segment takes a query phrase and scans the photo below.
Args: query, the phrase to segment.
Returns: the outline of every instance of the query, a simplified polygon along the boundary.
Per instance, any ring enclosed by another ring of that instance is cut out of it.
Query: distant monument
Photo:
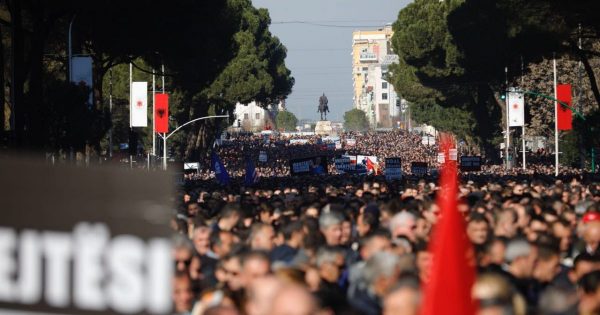
[[[321,115],[321,121],[326,120],[327,118],[327,112],[329,112],[328,104],[328,100],[324,93],[323,94],[323,95],[319,97],[319,100],[318,111]]]
[[[324,136],[332,135],[333,129],[331,125],[331,121],[326,120],[327,112],[329,112],[328,104],[328,100],[324,93],[319,98],[318,112],[321,114],[321,120],[317,122],[315,129],[315,134],[320,135],[326,135]]]

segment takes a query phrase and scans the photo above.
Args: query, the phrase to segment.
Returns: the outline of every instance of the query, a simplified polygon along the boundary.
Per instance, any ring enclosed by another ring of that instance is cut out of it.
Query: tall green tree
[[[494,140],[500,132],[500,109],[493,93],[495,89],[492,85],[474,79],[467,72],[465,65],[465,57],[456,45],[454,38],[448,29],[447,20],[450,13],[464,1],[460,0],[441,1],[431,0],[416,0],[400,11],[397,21],[393,24],[394,34],[392,40],[392,47],[399,56],[399,63],[391,68],[391,79],[398,93],[409,102],[413,115],[417,121],[430,124],[442,131],[449,131],[466,140],[469,145],[482,145],[490,158],[497,154],[494,145]],[[490,122],[497,121],[496,125]]]
[[[344,127],[346,131],[364,131],[369,129],[369,124],[368,120],[364,111],[355,108],[351,110],[344,113]]]
[[[232,114],[236,103],[246,104],[253,101],[264,107],[284,99],[291,91],[294,81],[290,71],[285,65],[286,49],[281,43],[278,38],[273,36],[268,29],[271,21],[267,9],[255,9],[249,0],[236,0],[242,13],[237,33],[233,36],[234,40],[234,56],[211,84],[198,95],[198,100],[211,106],[204,108],[216,114]],[[207,147],[219,127],[219,122],[207,121],[194,127],[188,137],[188,143],[185,155],[192,158],[199,150]]]
[[[286,131],[295,131],[296,125],[297,127],[298,120],[294,114],[288,111],[283,110],[277,113],[275,120],[277,128]]]

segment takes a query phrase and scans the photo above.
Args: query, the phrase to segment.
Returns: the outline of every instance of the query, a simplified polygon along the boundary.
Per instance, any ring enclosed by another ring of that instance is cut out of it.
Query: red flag
[[[374,163],[368,158],[367,159],[367,170],[372,170],[374,175],[380,175],[380,173],[378,165]]]
[[[169,128],[168,123],[168,94],[157,93],[159,94],[155,94],[155,111],[154,116],[155,128],[156,132],[167,133]]]
[[[472,287],[475,281],[475,265],[473,248],[466,234],[465,222],[457,208],[457,161],[447,160],[442,167],[440,184],[442,188],[437,201],[441,211],[440,221],[436,224],[430,248],[433,258],[428,280],[424,285],[424,297],[421,315],[440,315],[449,314],[472,315],[476,313],[477,306],[471,295]],[[443,135],[439,145],[448,155],[449,148],[455,147],[451,136]]]
[[[557,102],[557,124],[558,130],[572,130],[572,110],[564,106]],[[572,106],[571,84],[558,84],[557,87],[557,99],[560,101]]]

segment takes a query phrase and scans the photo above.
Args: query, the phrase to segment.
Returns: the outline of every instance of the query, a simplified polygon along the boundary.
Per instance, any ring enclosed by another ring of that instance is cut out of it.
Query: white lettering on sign
[[[304,162],[299,162],[293,163],[293,168],[294,172],[309,172],[310,170],[310,165],[311,165],[310,161],[302,161]]]
[[[19,251],[21,258],[19,261],[19,270],[30,270],[30,272],[24,274],[18,279],[19,283],[18,287],[20,291],[19,295],[21,303],[29,304],[40,300],[42,292],[42,287],[41,283],[42,279],[41,260],[41,251],[38,232],[31,230],[26,230],[21,233]]]
[[[100,311],[113,310],[120,313],[138,313],[145,310],[152,314],[167,313],[171,310],[171,286],[172,268],[170,243],[168,239],[152,239],[147,242],[140,238],[132,235],[121,235],[111,238],[110,232],[107,226],[101,223],[78,223],[72,233],[67,232],[23,230],[19,232],[10,227],[0,227],[0,303],[17,303],[30,305],[44,303],[51,307],[59,308],[74,307],[81,310]]]

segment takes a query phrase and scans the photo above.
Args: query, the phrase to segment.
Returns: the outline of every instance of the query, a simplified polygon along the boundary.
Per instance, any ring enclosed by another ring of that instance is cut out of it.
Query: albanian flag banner
[[[441,188],[437,202],[441,212],[440,221],[435,227],[429,249],[432,254],[433,261],[429,270],[429,275],[424,284],[424,301],[421,311],[421,315],[444,315],[448,314],[475,315],[477,308],[477,304],[473,299],[471,293],[476,278],[474,254],[472,246],[466,234],[465,222],[457,207],[457,195],[458,191],[457,174],[457,161],[450,160],[442,165],[441,180],[440,178]],[[450,149],[456,146],[451,136],[444,134],[441,138],[440,144],[443,154],[448,155]]]
[[[557,102],[557,126],[558,130],[572,130],[572,110]],[[572,101],[571,84],[558,84],[557,87],[557,99],[562,102],[566,103],[569,107],[572,106]]]
[[[169,128],[168,119],[169,118],[168,111],[168,94],[157,93],[155,96],[155,111],[154,115],[155,131],[161,133],[167,133]]]

